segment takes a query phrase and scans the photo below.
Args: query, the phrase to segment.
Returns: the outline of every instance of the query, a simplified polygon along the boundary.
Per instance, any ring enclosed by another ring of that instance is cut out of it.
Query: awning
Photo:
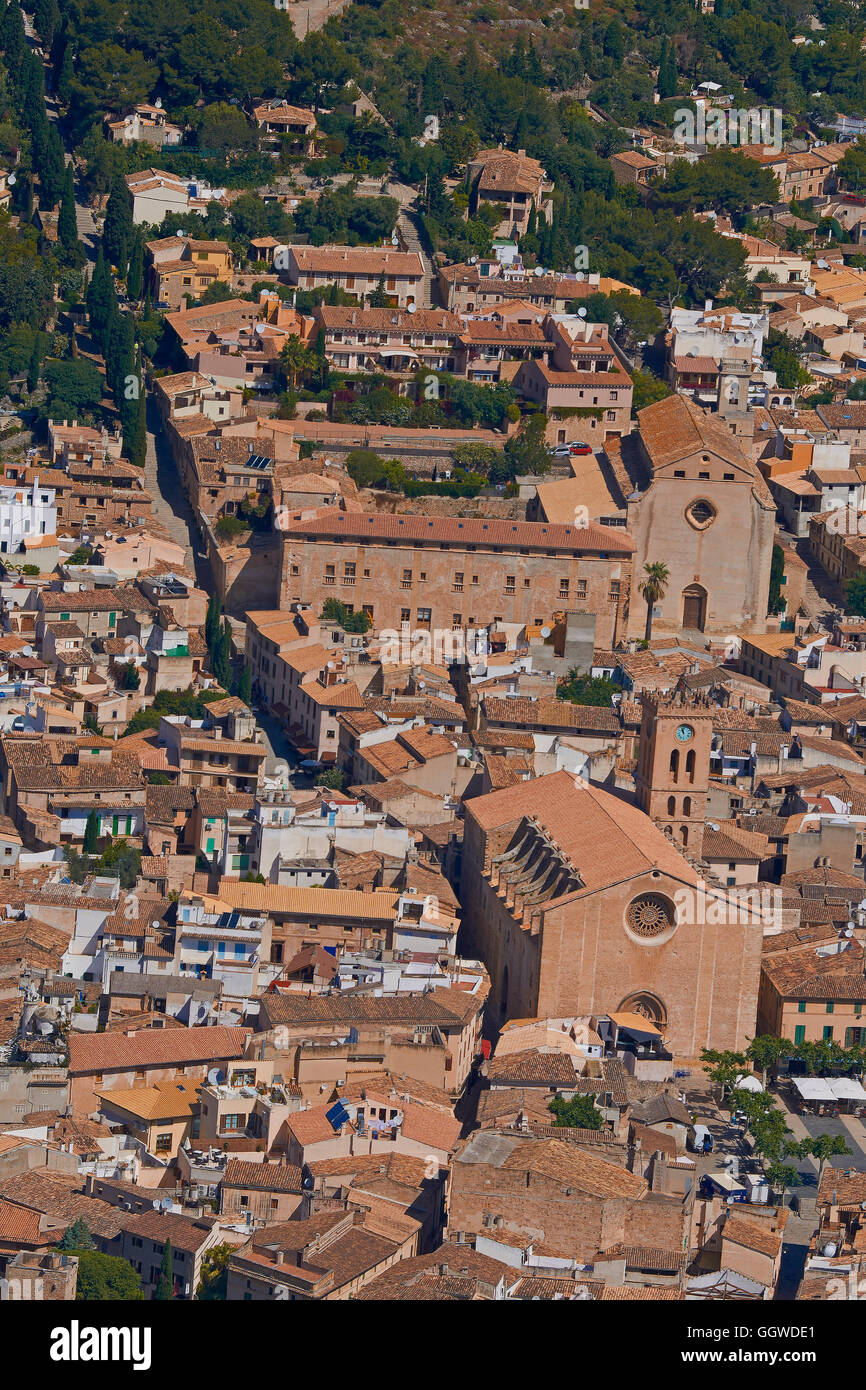
[[[858,1082],[850,1078],[838,1078],[829,1083],[837,1099],[850,1099],[860,1101],[866,1101],[866,1089]]]
[[[638,1037],[643,1036],[655,1038],[662,1038],[662,1033],[650,1020],[642,1015],[631,1012],[619,1012],[610,1014],[611,1021],[620,1029]]]
[[[811,1101],[815,1100],[834,1101],[836,1097],[829,1082],[823,1078],[794,1078],[794,1085],[804,1099]]]
[[[866,1091],[860,1083],[850,1078],[844,1077],[831,1079],[825,1078],[794,1078],[794,1085],[804,1099],[824,1101],[854,1100],[866,1102]]]
[[[735,1089],[743,1090],[757,1093],[762,1092],[764,1088],[758,1078],[750,1074],[739,1076],[735,1084]]]

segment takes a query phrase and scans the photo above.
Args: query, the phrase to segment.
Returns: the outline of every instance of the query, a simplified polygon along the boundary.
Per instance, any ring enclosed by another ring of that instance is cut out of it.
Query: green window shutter
[[[119,825],[119,817],[115,814],[112,818],[112,835],[117,837]]]
[[[214,837],[209,837],[206,842],[206,853],[209,854],[213,853],[215,848],[215,841]]]
[[[798,1013],[806,1013],[806,1002],[801,1000],[798,1004]]]
[[[116,612],[110,612],[108,618],[108,625],[113,628],[116,624]]]
[[[66,612],[64,613],[60,613],[60,621],[70,621],[71,617],[71,612]]]
[[[805,1041],[805,1025],[797,1025],[795,1029],[794,1041],[797,1046]]]
[[[833,1040],[833,1033],[834,1031],[833,1026],[829,1025],[824,1027],[823,1032],[823,1039],[828,1041]]]

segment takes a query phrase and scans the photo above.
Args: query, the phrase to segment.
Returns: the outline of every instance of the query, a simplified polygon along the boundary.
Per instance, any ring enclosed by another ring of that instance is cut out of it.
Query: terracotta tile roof
[[[488,723],[514,725],[526,730],[533,727],[552,726],[560,728],[588,730],[601,733],[620,734],[622,726],[617,711],[610,707],[579,705],[554,698],[505,698],[486,696],[483,701],[484,714]]]
[[[298,993],[261,995],[261,1007],[271,1025],[306,1026],[312,1023],[331,1023],[402,1024],[407,1026],[435,1024],[440,1027],[452,1028],[463,1019],[451,1006],[450,994],[459,992],[461,1000],[469,1000],[477,1010],[481,1002],[461,992],[435,990],[428,995],[382,996],[339,994],[305,996]],[[441,993],[448,996],[447,1002],[436,997]]]
[[[34,1245],[51,1243],[49,1237],[40,1237],[40,1218],[38,1212],[25,1206],[20,1206],[0,1197],[0,1243],[6,1241],[16,1244],[27,1244]]]
[[[586,885],[576,892],[593,892],[606,885],[658,868],[684,882],[696,883],[695,871],[653,823],[635,807],[593,786],[577,788],[570,774],[560,771],[504,790],[477,797],[466,803],[466,817],[473,820],[485,831],[518,824],[525,817],[534,816],[558,844]]]
[[[420,279],[424,276],[421,256],[415,252],[401,252],[389,249],[369,246],[350,247],[330,244],[317,247],[297,245],[291,247],[291,252],[300,273],[337,274],[358,274],[376,276],[384,274]]]
[[[760,862],[766,855],[768,851],[767,837],[756,835],[747,836],[747,832],[739,834],[732,830],[720,829],[705,825],[701,857],[705,859],[716,859],[737,862]]]
[[[402,1135],[408,1140],[429,1146],[433,1149],[449,1152],[453,1150],[461,1134],[462,1122],[451,1115],[429,1106],[423,1106],[409,1103],[403,1106],[403,1123],[401,1129]]]
[[[103,1110],[120,1109],[143,1120],[185,1119],[190,1116],[198,1101],[197,1091],[194,1085],[172,1082],[157,1082],[150,1085],[117,1088],[104,1091],[97,1090],[96,1094]]]
[[[603,1290],[600,1301],[682,1301],[685,1297],[681,1289],[665,1286],[641,1285],[632,1285],[614,1286],[608,1285]]]
[[[630,1245],[619,1243],[596,1255],[596,1261],[625,1259],[627,1268],[657,1272],[673,1272],[686,1268],[690,1261],[690,1254],[686,1252],[653,1247]]]
[[[232,909],[303,916],[315,921],[322,917],[335,917],[363,921],[391,921],[395,917],[399,893],[389,889],[379,889],[367,893],[350,890],[319,888],[298,888],[284,885],[260,884],[229,879],[222,879],[217,900]]]
[[[734,1216],[729,1214],[722,1229],[722,1241],[728,1240],[736,1244],[773,1258],[780,1252],[783,1241],[782,1231],[772,1231],[764,1221],[750,1221],[743,1217]]]
[[[817,1197],[820,1203],[830,1203],[844,1207],[859,1206],[866,1200],[866,1173],[861,1171],[841,1170],[828,1166],[825,1170],[818,1190]]]
[[[174,1213],[155,1210],[151,1212],[135,1213],[120,1212],[120,1228],[134,1236],[143,1237],[159,1243],[171,1241],[172,1249],[195,1253],[209,1240],[215,1223],[211,1218],[196,1219]]]
[[[516,1276],[513,1267],[481,1254],[469,1246],[449,1243],[426,1254],[399,1261],[360,1290],[355,1297],[368,1301],[401,1298],[401,1290],[410,1292],[419,1281],[438,1279],[479,1281],[488,1286],[497,1287],[504,1280],[509,1286]],[[426,1281],[421,1296],[426,1301],[431,1295]],[[453,1298],[456,1292],[449,1281],[446,1297]]]
[[[246,1040],[251,1035],[248,1028],[219,1026],[163,1030],[147,1030],[133,1035],[81,1034],[71,1033],[69,1040],[69,1075],[87,1075],[102,1072],[165,1066],[176,1066],[243,1057]]]
[[[547,1087],[572,1087],[576,1079],[576,1070],[571,1057],[563,1053],[541,1053],[533,1049],[508,1055],[501,1058],[494,1057],[487,1065],[488,1082],[492,1085],[541,1085]]]
[[[500,1165],[505,1169],[533,1172],[574,1188],[591,1197],[640,1199],[648,1189],[645,1180],[637,1175],[596,1155],[556,1139],[520,1141]]]
[[[413,313],[397,308],[360,308],[348,306],[329,306],[323,304],[316,309],[315,316],[326,329],[350,329],[380,332],[391,330],[403,332],[409,330],[419,335],[438,331],[456,335],[461,331],[462,321],[457,315],[446,310],[435,308],[427,310],[421,309]]]
[[[116,1237],[121,1228],[118,1211],[100,1200],[87,1196],[81,1191],[82,1179],[77,1175],[48,1174],[31,1170],[0,1179],[0,1196],[71,1224],[79,1218],[85,1220],[94,1235],[111,1240]]]
[[[516,152],[503,149],[491,149],[477,152],[471,164],[481,164],[478,186],[481,192],[519,192],[538,194],[545,177],[545,172],[540,162],[521,151]]]
[[[229,1159],[222,1180],[222,1186],[233,1188],[248,1188],[252,1190],[290,1193],[303,1192],[303,1175],[300,1167],[285,1163],[268,1163],[250,1162],[238,1159]]]
[[[488,545],[493,547],[566,551],[570,553],[595,552],[631,554],[635,548],[631,537],[621,528],[604,527],[593,523],[584,528],[535,522],[513,522],[495,519],[444,517],[426,518],[420,515],[390,515],[382,513],[349,513],[328,508],[324,513],[310,520],[293,522],[285,529],[292,534],[313,539],[319,536],[345,535],[358,540],[381,541],[391,539],[404,539],[408,544],[425,540],[438,544],[445,542],[455,545]]]

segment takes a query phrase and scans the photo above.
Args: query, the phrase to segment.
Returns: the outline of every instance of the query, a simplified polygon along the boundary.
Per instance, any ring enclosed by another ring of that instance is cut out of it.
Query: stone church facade
[[[468,801],[466,805],[462,884],[464,910],[461,949],[481,956],[491,974],[490,1017],[500,1023],[510,1018],[603,1014],[622,1009],[640,1011],[660,1025],[670,1050],[681,1056],[696,1057],[702,1047],[741,1049],[754,1034],[761,958],[762,923],[742,920],[727,890],[705,885],[695,867],[640,808],[562,771]]]
[[[646,563],[663,562],[671,573],[665,595],[657,605],[652,632],[657,636],[684,630],[723,636],[732,632],[765,632],[776,508],[763,479],[721,415],[707,413],[680,396],[671,396],[640,411],[637,430],[610,448],[612,464],[626,502],[625,525],[634,542],[627,636],[643,637],[647,608],[639,588]]]

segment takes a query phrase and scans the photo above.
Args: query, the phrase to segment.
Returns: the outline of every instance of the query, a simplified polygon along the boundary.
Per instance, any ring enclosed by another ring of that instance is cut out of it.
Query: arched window
[[[686,774],[690,783],[694,783],[695,765],[695,752],[692,748],[687,754],[686,761]]]
[[[670,760],[670,772],[672,779],[675,783],[678,781],[679,761],[679,750],[675,749],[671,751]]]
[[[672,817],[676,815],[676,798],[672,794],[668,799],[667,807],[668,815]]]
[[[681,842],[684,847],[688,845],[688,829],[686,826],[682,826],[680,829]]]
[[[683,815],[686,817],[690,817],[692,813],[692,806],[691,797],[688,796],[684,798],[683,807]]]

